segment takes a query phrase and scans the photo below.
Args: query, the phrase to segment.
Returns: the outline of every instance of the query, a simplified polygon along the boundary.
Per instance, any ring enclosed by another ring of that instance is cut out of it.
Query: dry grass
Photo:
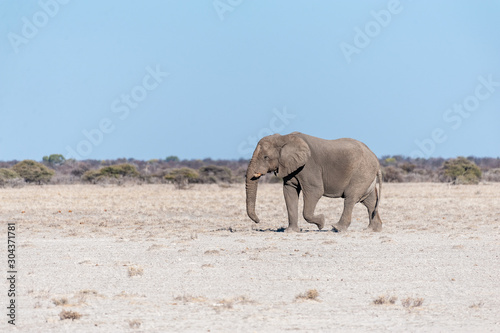
[[[447,186],[443,184],[384,184],[380,212],[385,227],[381,233],[364,232],[368,222],[365,206],[356,205],[350,229],[343,234],[328,231],[340,216],[343,206],[342,199],[322,198],[317,205],[316,214],[325,214],[325,230],[320,232],[302,218],[302,194],[299,203],[301,233],[284,233],[287,214],[281,185],[264,185],[259,187],[256,209],[262,223],[255,224],[246,216],[244,185],[223,189],[216,185],[198,185],[185,192],[168,185],[118,186],[75,185],[71,186],[30,186],[0,189],[2,220],[18,222],[20,242],[26,259],[22,262],[26,275],[22,285],[25,297],[22,318],[27,331],[61,331],[68,323],[78,331],[93,331],[95,323],[129,330],[202,331],[209,327],[230,332],[232,323],[238,322],[240,331],[279,331],[292,330],[317,331],[334,326],[340,331],[355,331],[361,327],[373,327],[374,331],[406,329],[410,331],[458,331],[478,326],[477,331],[494,331],[497,325],[493,315],[498,307],[499,283],[491,277],[498,261],[500,238],[500,184],[463,186]],[[425,301],[413,293],[426,284]],[[75,310],[60,315],[75,322],[58,320],[60,310]],[[376,298],[379,293],[398,292],[398,301],[392,293]],[[408,311],[419,314],[420,319],[409,318]],[[84,308],[87,320],[77,320]],[[388,311],[394,320],[385,320]],[[47,273],[47,257],[52,271]],[[251,299],[233,296],[247,294]]]
[[[198,185],[187,191],[176,190],[172,185],[148,185],[128,187],[86,185],[26,186],[22,188],[0,188],[0,198],[3,203],[2,213],[5,220],[23,221],[28,229],[47,236],[77,237],[87,233],[99,237],[105,236],[120,237],[133,240],[147,237],[162,238],[173,232],[180,232],[188,239],[196,239],[202,232],[227,230],[232,233],[246,231],[251,227],[267,230],[278,230],[286,226],[286,209],[280,184],[260,184],[256,210],[262,222],[256,226],[249,220],[244,209],[245,196],[244,187],[239,186],[223,189],[216,185]],[[494,202],[484,207],[484,201],[492,199],[498,201],[499,184],[450,187],[444,184],[388,184],[384,188],[380,214],[384,222],[384,231],[393,230],[401,231],[424,228],[428,231],[438,230],[445,225],[456,229],[458,220],[466,223],[460,227],[475,227],[499,219],[489,207],[497,207]],[[340,217],[343,203],[341,199],[321,198],[316,209],[318,214],[325,214],[327,231]],[[366,228],[368,221],[365,209],[359,204],[354,208],[353,221],[349,230]],[[426,218],[435,222],[422,226],[415,219],[425,213]],[[470,207],[481,207],[476,210],[474,220],[464,219],[464,215],[470,212]],[[300,218],[299,225],[304,231],[317,229]],[[145,225],[155,232],[147,235]],[[467,198],[466,206],[461,204],[461,198]],[[134,228],[125,227],[130,220]],[[303,206],[300,199],[299,210]]]

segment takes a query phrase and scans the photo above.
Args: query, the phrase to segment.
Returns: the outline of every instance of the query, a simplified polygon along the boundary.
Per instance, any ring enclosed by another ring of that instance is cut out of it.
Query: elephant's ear
[[[281,149],[280,153],[278,171],[277,175],[282,178],[287,176],[295,171],[299,168],[305,165],[305,164],[311,155],[310,149],[306,142],[298,136],[292,135],[288,135],[289,137],[285,144]]]

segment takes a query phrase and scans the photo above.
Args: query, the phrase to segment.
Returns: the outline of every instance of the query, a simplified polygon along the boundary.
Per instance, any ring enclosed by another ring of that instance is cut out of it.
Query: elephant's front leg
[[[294,184],[285,182],[283,188],[284,196],[286,204],[288,215],[288,219],[289,225],[286,231],[289,232],[293,231],[296,232],[300,231],[298,224],[298,200],[301,189],[299,184]]]

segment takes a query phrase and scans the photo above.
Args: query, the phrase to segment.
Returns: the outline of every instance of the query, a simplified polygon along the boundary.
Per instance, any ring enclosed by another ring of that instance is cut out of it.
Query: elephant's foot
[[[319,228],[317,229],[322,230],[325,224],[324,220],[321,220],[321,222],[313,222],[313,224],[314,224]]]
[[[382,223],[380,222],[370,222],[370,225],[369,223],[368,229],[370,229],[375,232],[379,232],[382,231]]]
[[[288,227],[283,231],[287,233],[300,232],[300,228],[297,226],[290,226]]]
[[[341,223],[337,223],[333,225],[332,231],[337,232],[342,232],[347,230],[348,227],[349,226]]]
[[[325,219],[323,215],[317,215],[319,216],[315,216],[312,218],[308,218],[305,220],[309,223],[314,224],[319,228],[317,229],[322,230],[325,224]]]

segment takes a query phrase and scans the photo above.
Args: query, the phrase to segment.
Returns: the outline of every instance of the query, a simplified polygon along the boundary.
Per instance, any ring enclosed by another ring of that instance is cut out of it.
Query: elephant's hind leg
[[[378,213],[379,212],[374,210],[376,205],[378,195],[377,194],[377,189],[374,189],[367,198],[362,201],[363,204],[367,207],[369,218],[369,224],[368,228],[372,229],[374,231],[381,231],[382,229],[382,222]]]
[[[353,199],[349,197],[346,197],[344,201],[344,209],[340,219],[338,223],[334,224],[333,229],[335,231],[339,232],[347,230],[351,223],[352,217],[352,213],[355,203],[356,205],[356,200]]]
[[[304,203],[303,214],[304,218],[307,222],[312,224],[316,224],[319,230],[323,229],[325,222],[324,215],[320,214],[315,216],[314,213],[317,203],[322,196],[322,193],[306,193],[304,190]]]

